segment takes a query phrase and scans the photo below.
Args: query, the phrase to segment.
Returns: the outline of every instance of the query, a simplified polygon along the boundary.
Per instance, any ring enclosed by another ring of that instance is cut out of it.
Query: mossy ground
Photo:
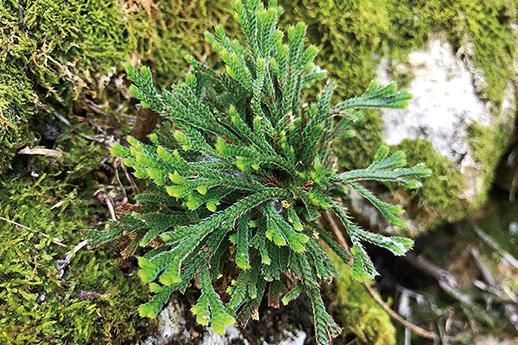
[[[217,22],[225,22],[231,8],[230,1],[207,2],[202,0],[186,2],[180,1],[134,1],[120,2],[115,0],[67,1],[66,5],[57,0],[29,1],[2,0],[0,8],[0,131],[0,150],[3,156],[0,160],[0,173],[9,166],[10,160],[21,146],[37,141],[38,137],[31,123],[36,116],[53,117],[57,113],[66,117],[73,113],[121,113],[125,110],[117,100],[126,90],[117,79],[127,62],[152,64],[161,85],[166,86],[184,73],[187,64],[184,58],[187,54],[200,51],[199,46],[207,54],[207,49],[203,44],[203,33]]]
[[[145,291],[132,270],[125,268],[132,263],[120,259],[119,252],[110,248],[94,251],[84,247],[74,254],[60,277],[58,265],[75,246],[83,240],[83,230],[94,227],[109,217],[106,207],[94,203],[93,192],[109,183],[110,166],[102,163],[108,158],[104,144],[95,139],[99,132],[94,132],[88,124],[72,120],[71,128],[61,128],[61,134],[53,144],[55,150],[63,152],[61,160],[48,157],[17,157],[13,164],[13,171],[2,175],[0,190],[0,250],[0,344],[120,344],[138,339],[141,333],[137,308],[145,296]],[[58,126],[52,122],[49,126]],[[63,245],[56,244],[54,239]]]
[[[137,307],[146,297],[146,292],[132,270],[124,268],[131,262],[122,261],[116,250],[108,249],[93,252],[84,248],[75,255],[60,279],[57,274],[56,262],[65,258],[66,252],[83,239],[81,231],[109,218],[106,207],[92,204],[94,192],[111,184],[113,176],[105,142],[110,136],[128,132],[135,115],[121,73],[126,62],[151,64],[161,84],[165,85],[180,77],[187,65],[184,56],[199,49],[192,49],[203,45],[203,33],[217,21],[223,21],[231,8],[228,2],[208,3],[197,1],[187,3],[180,1],[133,2],[105,1],[68,1],[65,6],[61,1],[18,1],[4,0],[0,6],[0,149],[2,157],[0,161],[0,207],[2,217],[29,227],[34,231],[0,220],[0,239],[5,245],[0,248],[0,344],[115,344],[133,342],[150,332],[149,324],[138,317]],[[42,145],[60,152],[63,157],[58,160],[42,157],[13,156],[24,145]],[[69,248],[63,248],[35,231],[61,239]]]
[[[82,240],[80,231],[89,225],[96,213],[95,209],[75,187],[63,182],[49,174],[43,174],[37,178],[16,178],[2,183],[0,191],[1,199],[1,216],[23,225],[19,226],[0,220],[0,255],[2,259],[0,265],[0,344],[85,344],[89,343],[118,344],[138,337],[137,307],[145,293],[134,276],[123,271],[121,264],[110,251],[94,251],[83,248],[74,255],[63,276],[59,278],[57,262],[65,258],[67,251]],[[58,238],[65,248],[54,243],[51,238]]]
[[[78,0],[62,1],[0,0],[0,171],[1,175],[0,204],[1,216],[62,239],[69,246],[81,240],[80,230],[108,217],[106,210],[89,203],[95,189],[110,184],[110,172],[105,148],[98,141],[127,131],[135,117],[121,70],[125,63],[150,64],[161,86],[166,86],[184,73],[186,66],[184,55],[196,53],[202,58],[210,56],[202,34],[216,22],[227,23],[232,1],[203,1],[158,0],[154,1]],[[292,23],[302,19],[308,23],[311,39],[321,47],[320,62],[337,81],[340,96],[351,96],[360,93],[374,77],[379,55],[385,54],[404,62],[409,51],[422,45],[432,31],[445,31],[456,48],[469,41],[472,48],[469,54],[476,66],[483,71],[486,81],[483,94],[498,106],[509,76],[516,47],[509,23],[518,16],[512,1],[496,0],[481,2],[471,0],[451,1],[338,1],[297,0],[280,2],[286,9],[285,21]],[[61,280],[56,277],[55,261],[64,257],[65,249],[32,232],[0,221],[0,239],[5,245],[0,248],[0,342],[20,344],[115,343],[134,337],[139,322],[134,309],[143,293],[140,286],[107,251],[94,253],[84,249],[78,253]],[[448,161],[432,152],[427,143],[404,142],[401,147],[411,148],[409,158],[411,162],[423,160],[442,177],[427,181],[422,190],[411,197],[419,200],[418,206],[428,212],[441,212],[450,220],[459,216],[466,210],[451,200],[461,187],[458,175]],[[355,136],[342,139],[336,146],[342,168],[366,166],[382,140],[382,124],[376,113],[368,113],[364,123],[355,129]],[[62,162],[50,162],[44,159],[11,158],[26,144],[39,144],[62,151]],[[475,148],[483,161],[496,153],[490,149],[491,135]],[[343,305],[349,305],[362,298],[353,291],[344,295]],[[354,319],[352,332],[361,332],[369,318]],[[60,124],[58,118],[67,118],[71,123],[71,127]],[[40,173],[40,177],[31,177],[31,171]]]

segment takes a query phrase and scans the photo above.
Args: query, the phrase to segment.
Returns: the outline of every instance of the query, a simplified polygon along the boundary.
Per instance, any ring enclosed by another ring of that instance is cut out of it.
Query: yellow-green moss
[[[472,209],[472,205],[464,201],[460,197],[465,189],[465,181],[461,173],[455,163],[447,158],[436,152],[430,142],[423,140],[403,140],[396,148],[404,151],[407,155],[408,164],[413,165],[423,161],[433,172],[431,177],[424,180],[422,188],[411,192],[401,191],[397,191],[395,198],[402,202],[407,203],[407,212],[410,218],[425,228],[430,228],[437,224],[445,221],[454,222],[462,218]]]
[[[290,22],[301,20],[308,24],[308,31],[310,39],[321,48],[318,63],[327,69],[332,77],[336,80],[338,93],[342,96],[352,96],[361,93],[374,77],[377,60],[376,56],[380,51],[384,39],[389,35],[391,14],[387,10],[386,0],[367,0],[340,1],[328,0],[324,1],[316,0],[298,0],[294,1],[280,1],[288,13],[286,20]]]
[[[486,201],[488,192],[493,181],[500,158],[505,151],[512,129],[512,122],[506,125],[502,124],[496,125],[489,127],[473,123],[468,128],[468,142],[473,153],[474,159],[479,163],[484,180],[484,191],[473,203],[473,208],[475,209],[483,205]]]
[[[461,219],[479,206],[467,203],[460,198],[465,188],[465,182],[460,171],[454,162],[436,152],[430,142],[425,140],[414,140],[406,139],[392,149],[403,150],[407,156],[408,164],[412,165],[422,162],[426,164],[433,172],[432,176],[424,180],[422,188],[412,191],[403,190],[395,188],[391,191],[392,197],[396,202],[404,205],[407,211],[407,215],[416,223],[420,225],[420,230],[432,227],[445,221],[453,222]],[[378,115],[374,113],[366,114],[364,125],[357,129],[352,137],[342,137],[334,144],[335,152],[340,158],[338,162],[340,168],[346,170],[354,168],[363,168],[369,165],[376,150],[383,143],[382,132],[382,124]]]
[[[72,110],[72,100],[78,99],[81,92],[90,83],[96,83],[96,74],[106,73],[110,67],[119,64],[129,49],[123,45],[125,31],[121,21],[122,13],[118,3],[100,0],[84,2],[79,0],[63,1],[50,0],[38,1],[26,1],[4,0],[0,10],[0,121],[9,125],[0,127],[0,149],[2,156],[0,166],[0,172],[9,164],[9,160],[20,146],[34,139],[27,125],[36,113],[57,111],[67,113]]]
[[[364,113],[360,124],[351,131],[340,136],[333,144],[333,149],[336,156],[339,157],[338,162],[338,167],[342,170],[349,170],[357,168],[364,168],[371,164],[374,156],[378,148],[384,143],[383,134],[383,123],[378,113],[374,111],[369,111]]]
[[[93,252],[83,247],[74,257],[60,279],[56,265],[58,261],[64,259],[67,251],[81,241],[80,230],[85,228],[89,218],[95,211],[84,196],[78,194],[78,190],[48,175],[37,178],[19,178],[9,176],[13,179],[0,185],[0,216],[24,225],[19,227],[0,219],[0,328],[0,344],[118,344],[137,339],[138,314],[136,309],[144,294],[137,280],[124,274],[117,261],[110,256],[109,252]],[[62,248],[40,233],[61,240],[68,248]]]
[[[210,29],[217,23],[225,25],[233,12],[233,0],[211,1],[199,0],[191,1],[171,0],[153,1],[153,5],[147,10],[141,7],[128,8],[128,16],[127,29],[130,35],[129,45],[136,58],[147,64],[151,64],[156,72],[158,83],[165,87],[182,76],[187,66],[185,55],[200,54],[196,57],[202,60],[208,58],[209,48],[205,43],[204,32]]]
[[[396,344],[395,336],[396,332],[388,314],[373,300],[363,286],[358,282],[352,279],[350,266],[333,257],[333,261],[338,271],[338,275],[336,281],[337,290],[336,295],[335,307],[338,312],[344,334],[348,337],[356,337],[355,343],[367,345],[392,345]]]
[[[303,20],[309,24],[309,31],[313,39],[322,49],[321,62],[338,82],[338,89],[341,95],[357,94],[374,76],[377,63],[376,56],[387,54],[399,60],[405,60],[409,51],[421,47],[432,32],[442,31],[447,33],[452,44],[458,49],[462,44],[467,55],[471,56],[476,67],[482,69],[487,85],[483,88],[489,99],[498,104],[502,99],[503,92],[512,74],[512,62],[517,52],[516,37],[511,30],[511,24],[518,17],[518,9],[512,1],[502,0],[481,1],[473,0],[395,0],[341,1],[298,0],[294,1],[281,1],[290,14],[289,21]]]
[[[104,114],[122,113],[120,93],[127,93],[124,86],[109,84],[111,75],[123,72],[124,63],[145,63],[153,66],[161,85],[166,86],[181,75],[187,66],[184,56],[204,46],[203,33],[216,22],[224,22],[231,9],[231,1],[208,2],[201,0],[185,2],[180,0],[144,2],[122,2],[115,0],[66,1],[58,0],[28,1],[5,0],[0,7],[0,150],[0,173],[8,166],[11,158],[19,148],[35,139],[31,122],[37,113],[43,118],[51,116],[56,112],[66,117],[79,108],[81,112],[92,113],[84,98],[92,99]],[[123,96],[122,103],[127,103]]]
[[[32,100],[33,95],[30,89],[30,84],[26,77],[16,69],[0,67],[0,152],[3,156],[0,160],[0,174],[7,168],[16,148],[28,142],[29,136],[27,124],[27,115],[33,107]],[[0,29],[0,44],[2,44],[1,39],[4,35]],[[0,65],[2,64],[2,60],[0,56]]]

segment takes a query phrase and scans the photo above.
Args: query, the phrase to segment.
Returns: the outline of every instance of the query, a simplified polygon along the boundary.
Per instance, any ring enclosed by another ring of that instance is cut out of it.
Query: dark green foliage
[[[330,80],[316,98],[304,91],[327,74],[312,62],[317,52],[316,47],[303,45],[307,27],[302,22],[288,28],[286,37],[275,27],[282,9],[273,3],[266,9],[258,0],[248,0],[236,4],[236,16],[246,38],[246,45],[227,36],[222,27],[216,27],[214,34],[206,33],[206,39],[225,64],[226,73],[220,73],[191,58],[192,69],[184,82],[175,84],[169,89],[159,90],[154,87],[150,70],[144,67],[138,72],[129,66],[128,73],[133,82],[131,90],[144,106],[160,113],[163,119],[162,135],[151,134],[149,146],[129,136],[129,148],[116,144],[111,151],[122,158],[125,165],[134,168],[136,178],[149,179],[157,186],[151,193],[156,196],[142,201],[141,210],[131,214],[116,228],[92,234],[92,241],[99,243],[129,232],[145,248],[153,239],[160,242],[158,247],[139,257],[140,277],[150,286],[156,297],[140,307],[141,315],[154,316],[159,312],[173,290],[184,290],[192,279],[200,279],[201,295],[193,311],[201,325],[211,324],[215,331],[220,333],[237,319],[247,321],[267,291],[276,300],[288,289],[292,290],[281,299],[286,303],[301,293],[307,294],[313,306],[318,344],[325,344],[340,331],[325,309],[319,291],[320,284],[337,273],[321,245],[320,236],[344,260],[346,255],[333,240],[334,235],[319,227],[317,217],[328,208],[341,220],[353,245],[353,276],[360,280],[373,278],[377,273],[364,247],[367,242],[386,248],[396,255],[402,255],[412,247],[412,240],[400,237],[387,237],[365,231],[355,224],[339,201],[339,197],[347,197],[347,188],[356,189],[396,226],[404,225],[400,218],[401,208],[383,202],[360,184],[365,181],[400,183],[407,187],[419,187],[418,180],[431,172],[421,163],[406,169],[404,153],[390,153],[384,146],[379,150],[373,163],[365,169],[337,173],[333,168],[329,147],[330,141],[354,122],[357,116],[356,109],[404,106],[410,97],[406,92],[398,92],[393,84],[382,86],[372,83],[361,96],[330,105],[334,84]],[[228,301],[220,292],[227,289]],[[171,143],[167,129],[175,140]],[[235,281],[227,287],[230,277]]]

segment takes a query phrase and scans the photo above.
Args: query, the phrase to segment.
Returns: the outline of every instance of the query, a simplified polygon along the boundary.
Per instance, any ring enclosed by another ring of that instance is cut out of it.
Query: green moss
[[[91,200],[96,190],[106,187],[111,181],[106,172],[113,176],[109,165],[105,163],[109,153],[88,124],[76,121],[72,118],[70,127],[63,127],[64,131],[56,141],[55,149],[62,151],[63,159],[55,160],[42,156],[30,157],[28,167],[26,159],[18,159],[13,162],[13,172],[2,175],[0,183],[0,217],[0,241],[5,245],[0,248],[0,344],[120,344],[135,341],[146,333],[139,329],[138,306],[145,297],[145,291],[136,276],[126,274],[124,267],[130,263],[119,259],[120,255],[108,249],[94,252],[84,247],[74,256],[60,278],[56,264],[66,257],[66,253],[83,239],[82,230],[92,227],[109,217],[107,207],[94,204]],[[54,243],[49,238],[58,238],[66,247]],[[6,220],[22,224],[18,226]]]
[[[338,138],[333,144],[333,150],[339,159],[337,163],[341,170],[350,170],[356,168],[362,168],[366,167],[372,163],[372,159],[378,148],[384,143],[383,136],[383,124],[381,119],[377,112],[374,111],[364,112],[360,125]]]
[[[125,35],[125,31],[121,21],[121,10],[117,3],[98,0],[86,2],[75,0],[65,2],[53,0],[20,2],[12,0],[5,0],[0,7],[0,100],[0,122],[8,124],[0,129],[0,150],[2,154],[0,172],[9,165],[9,158],[13,156],[17,149],[35,139],[28,127],[31,119],[36,113],[58,111],[67,113],[73,109],[71,100],[78,99],[83,89],[96,82],[92,75],[99,73],[107,73],[110,67],[118,64],[127,53],[127,48],[122,45]]]
[[[506,149],[512,128],[512,124],[507,125],[501,124],[489,127],[473,123],[468,128],[468,142],[473,153],[474,158],[481,168],[484,180],[483,192],[473,203],[473,208],[477,208],[483,205],[486,201],[488,192],[492,184],[500,158]]]
[[[460,220],[468,213],[476,209],[480,205],[469,204],[460,198],[465,189],[465,180],[455,163],[435,151],[431,143],[425,140],[403,140],[400,144],[395,146],[394,149],[403,150],[407,156],[408,164],[413,165],[423,161],[433,172],[432,176],[424,180],[422,188],[412,191],[398,189],[394,188],[391,192],[393,199],[404,206],[407,211],[407,216],[420,226],[419,230],[430,228],[445,221],[452,222]],[[383,143],[382,132],[382,125],[380,117],[373,113],[365,117],[365,124],[354,132],[354,136],[340,138],[335,144],[335,153],[341,158],[338,162],[341,169],[363,168],[369,165],[377,149]]]
[[[443,221],[454,222],[464,217],[465,214],[472,209],[472,205],[469,205],[458,197],[465,191],[465,181],[457,166],[449,159],[436,152],[430,142],[423,140],[405,140],[395,147],[407,153],[408,164],[413,165],[423,161],[433,172],[431,177],[424,180],[421,188],[410,193],[403,191],[397,191],[395,198],[408,203],[407,210],[409,217],[425,228],[429,228]]]
[[[428,1],[424,0],[382,1],[378,0],[360,1],[337,1],[297,0],[284,4],[293,18],[301,18],[309,24],[309,29],[315,40],[320,42],[326,62],[325,66],[339,83],[339,90],[342,95],[357,94],[374,76],[377,63],[375,55],[386,54],[397,60],[405,60],[409,51],[421,47],[432,32],[442,31],[447,33],[452,44],[457,48],[461,45],[469,45],[472,49],[466,53],[471,56],[476,67],[482,70],[487,84],[484,89],[489,99],[499,104],[502,99],[503,92],[512,75],[512,62],[516,55],[517,45],[510,25],[518,16],[516,7],[506,0],[479,1],[473,0],[440,0]]]
[[[337,82],[337,91],[342,96],[351,96],[360,94],[374,77],[377,60],[375,55],[379,52],[383,42],[390,30],[390,14],[384,0],[355,1],[340,1],[299,0],[295,1],[280,1],[290,15],[286,16],[290,22],[301,20],[307,23],[309,36],[321,49],[319,64],[326,68]]]
[[[27,126],[27,119],[33,105],[31,102],[32,92],[30,88],[30,84],[26,77],[16,69],[0,67],[0,152],[3,156],[0,160],[0,173],[9,167],[10,160],[17,148],[27,143],[30,137]],[[2,31],[0,29],[0,37],[3,37]],[[0,58],[0,66],[2,62]],[[0,38],[0,45],[2,43]]]
[[[109,252],[94,252],[84,248],[74,256],[63,277],[58,277],[57,261],[65,258],[66,252],[81,240],[80,229],[84,229],[89,218],[94,210],[76,189],[47,175],[43,175],[37,179],[14,177],[11,181],[2,183],[0,191],[0,202],[1,216],[24,225],[19,227],[0,219],[0,240],[3,244],[0,248],[0,344],[85,344],[89,343],[118,344],[137,337],[137,307],[143,294],[136,278],[127,277],[122,271],[117,261],[111,258]],[[49,238],[58,238],[67,248],[57,245]]]
[[[159,84],[165,86],[180,78],[187,67],[185,56],[197,53],[200,60],[205,60],[209,53],[209,48],[204,39],[204,32],[212,28],[216,23],[225,25],[231,15],[234,1],[230,0],[216,1],[195,0],[187,2],[179,0],[170,1],[154,1],[154,5],[150,10],[146,11],[141,8],[134,11],[129,11],[129,16],[127,28],[130,35],[129,44],[138,59],[143,63],[153,65]]]
[[[368,345],[392,345],[396,344],[395,336],[396,332],[388,314],[374,301],[362,285],[358,282],[353,280],[351,276],[351,268],[347,265],[341,262],[334,256],[333,261],[339,272],[336,281],[337,290],[336,293],[336,309],[339,313],[339,315],[345,335],[355,337],[354,343]]]
[[[109,84],[115,72],[122,72],[126,62],[150,64],[154,66],[160,84],[165,86],[180,76],[187,66],[184,56],[194,51],[193,47],[202,47],[204,43],[203,32],[211,27],[216,21],[223,22],[232,6],[230,1],[207,2],[202,0],[186,3],[180,0],[149,2],[149,7],[142,6],[147,2],[123,3],[115,0],[67,1],[58,0],[28,1],[5,0],[0,8],[0,138],[0,172],[9,166],[10,159],[20,147],[35,140],[33,125],[35,115],[52,116],[56,112],[66,117],[78,110],[87,113],[93,112],[121,116],[126,109],[125,88],[118,83]],[[91,104],[85,103],[85,99],[93,100],[97,108],[92,111]],[[18,2],[22,13],[20,18]]]

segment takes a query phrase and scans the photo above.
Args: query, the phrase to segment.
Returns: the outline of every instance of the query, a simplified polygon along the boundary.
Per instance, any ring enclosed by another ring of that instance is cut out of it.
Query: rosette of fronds
[[[384,247],[396,255],[402,255],[413,246],[412,240],[402,237],[389,237],[369,232],[355,223],[340,201],[353,190],[360,194],[393,224],[404,227],[401,208],[381,200],[364,186],[364,182],[399,183],[412,188],[419,187],[419,179],[431,173],[423,164],[405,168],[405,155],[400,152],[390,153],[386,146],[380,149],[371,165],[362,169],[338,173],[334,168],[329,143],[358,120],[361,108],[403,108],[411,97],[406,92],[397,92],[394,84],[383,86],[374,83],[360,96],[331,105],[334,83],[328,80],[318,95],[312,96],[315,82],[326,78],[326,72],[313,63],[318,48],[304,45],[306,25],[302,23],[289,27],[286,34],[275,27],[282,9],[272,2],[267,8],[258,0],[247,0],[236,4],[236,17],[243,31],[244,42],[229,38],[220,26],[206,36],[208,42],[221,59],[224,68],[213,69],[193,59],[191,71],[182,82],[162,91],[154,87],[150,70],[144,67],[138,72],[130,67],[127,72],[133,83],[131,91],[143,106],[161,114],[161,130],[150,136],[150,145],[128,137],[129,148],[116,144],[113,148],[114,155],[122,157],[125,165],[133,168],[135,177],[152,181],[153,188],[137,197],[140,207],[132,213],[126,214],[118,226],[96,233],[92,240],[99,243],[128,233],[140,245],[139,274],[155,296],[140,308],[141,315],[155,317],[175,290],[185,291],[193,281],[202,291],[192,311],[201,325],[210,325],[219,334],[238,320],[244,322],[256,314],[265,295],[270,305],[286,304],[305,293],[312,304],[317,342],[326,345],[340,330],[325,309],[319,288],[322,282],[329,280],[337,273],[328,256],[329,250],[348,263],[348,255],[335,240],[333,233],[319,225],[318,218],[324,212],[332,212],[342,223],[350,240],[354,278],[361,280],[374,278],[377,272],[364,247],[366,243]]]

